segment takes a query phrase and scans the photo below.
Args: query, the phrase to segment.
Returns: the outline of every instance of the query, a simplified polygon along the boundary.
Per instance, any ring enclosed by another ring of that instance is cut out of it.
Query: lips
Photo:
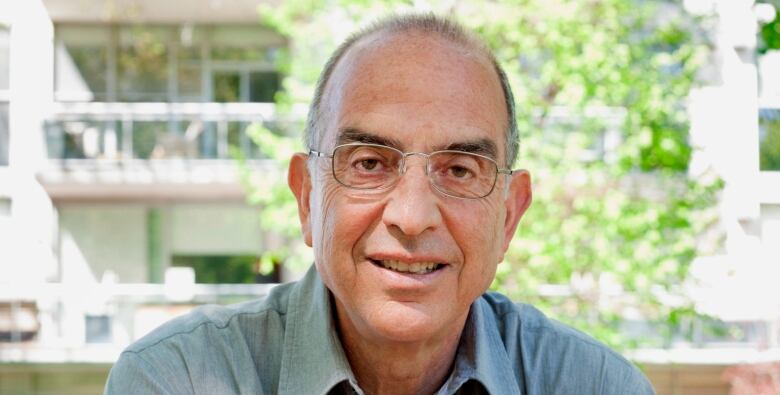
[[[392,259],[379,260],[371,259],[372,263],[383,268],[401,273],[422,274],[427,274],[435,271],[444,266],[444,264],[433,262],[404,262]]]

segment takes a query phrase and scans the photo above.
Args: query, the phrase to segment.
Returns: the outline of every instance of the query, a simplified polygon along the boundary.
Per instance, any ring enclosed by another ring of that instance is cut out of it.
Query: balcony
[[[53,199],[79,199],[192,198],[198,200],[242,199],[244,193],[238,178],[235,155],[242,156],[252,171],[280,173],[275,164],[264,157],[247,132],[249,125],[259,124],[271,129],[285,128],[299,116],[289,119],[277,115],[273,103],[111,103],[92,102],[67,103],[56,103],[54,111],[44,128],[48,165],[37,177]]]

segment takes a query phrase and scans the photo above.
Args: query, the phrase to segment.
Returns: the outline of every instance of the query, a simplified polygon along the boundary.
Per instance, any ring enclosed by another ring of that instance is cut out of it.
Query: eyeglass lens
[[[333,154],[333,172],[337,181],[348,187],[359,189],[382,189],[393,185],[401,175],[401,167],[404,160],[404,154],[392,148],[375,145],[350,144],[336,147]],[[492,191],[497,175],[497,164],[485,157],[469,153],[449,151],[439,151],[428,155],[427,173],[432,184],[443,193],[454,196],[468,198],[478,198],[486,196]]]

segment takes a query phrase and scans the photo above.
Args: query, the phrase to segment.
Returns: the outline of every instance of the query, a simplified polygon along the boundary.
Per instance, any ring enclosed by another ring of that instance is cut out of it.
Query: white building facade
[[[123,347],[163,321],[200,303],[239,301],[266,293],[270,284],[282,280],[281,273],[258,274],[258,265],[269,238],[260,226],[259,209],[248,204],[234,156],[239,151],[253,172],[278,178],[280,170],[262,156],[245,131],[253,122],[269,128],[283,128],[284,117],[276,115],[273,99],[282,84],[276,61],[287,45],[284,38],[259,24],[255,1],[190,1],[183,5],[172,2],[32,0],[0,3],[0,393],[99,393],[108,368]]]

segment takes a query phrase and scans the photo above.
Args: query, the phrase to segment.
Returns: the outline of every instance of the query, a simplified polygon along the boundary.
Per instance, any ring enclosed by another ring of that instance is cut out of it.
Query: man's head
[[[507,114],[506,136],[507,162],[502,164],[511,168],[517,157],[519,146],[519,141],[515,111],[515,106],[512,91],[505,73],[490,50],[482,41],[457,23],[428,14],[429,15],[410,15],[398,16],[384,19],[364,29],[353,34],[338,47],[331,56],[325,66],[318,81],[310,108],[304,134],[304,140],[307,149],[316,149],[329,121],[330,109],[327,101],[323,99],[324,94],[336,66],[347,51],[359,41],[373,35],[390,35],[411,32],[416,32],[441,38],[461,46],[488,60],[499,78]]]
[[[511,176],[498,174],[493,192],[482,198],[466,199],[444,195],[431,184],[424,155],[413,155],[406,158],[406,171],[391,188],[376,190],[349,189],[334,178],[330,159],[299,154],[290,163],[289,183],[297,199],[305,240],[314,248],[316,268],[334,296],[342,336],[355,336],[374,342],[417,342],[458,337],[472,302],[489,286],[522,214],[530,202],[530,178],[524,171]],[[517,152],[511,94],[501,71],[484,45],[452,23],[429,16],[411,16],[384,21],[349,40],[334,55],[323,74],[307,128],[307,143],[312,150],[331,154],[336,146],[347,143],[370,143],[389,146],[404,152],[429,153],[446,149],[487,155],[503,168]],[[375,164],[359,159],[349,164],[376,172]]]

